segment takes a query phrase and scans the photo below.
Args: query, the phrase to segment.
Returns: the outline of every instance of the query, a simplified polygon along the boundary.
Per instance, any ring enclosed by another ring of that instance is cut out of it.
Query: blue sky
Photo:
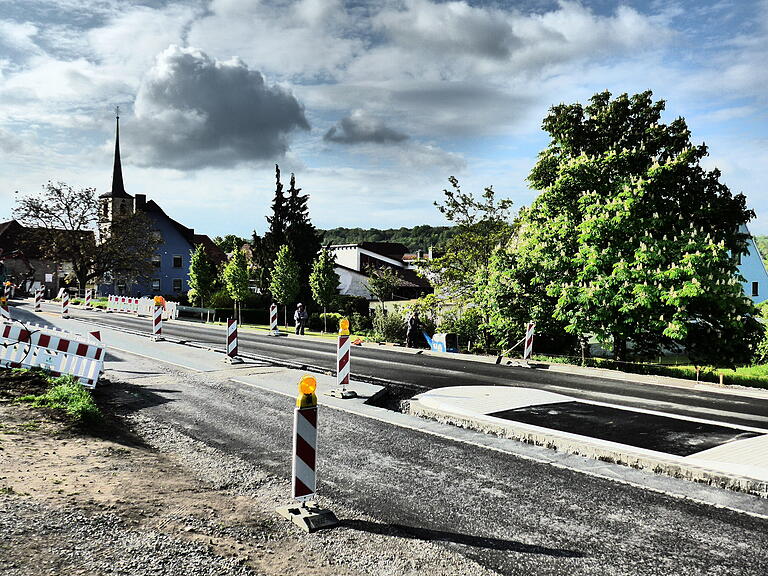
[[[121,142],[126,190],[155,199],[170,215],[201,232],[212,235],[261,233],[274,188],[274,164],[279,162],[286,184],[291,171],[310,198],[311,217],[317,227],[394,227],[444,223],[433,204],[453,174],[466,190],[479,191],[488,185],[520,207],[535,198],[524,179],[547,140],[539,125],[551,104],[585,101],[597,91],[636,93],[648,89],[667,102],[666,121],[684,115],[696,142],[705,142],[711,150],[705,165],[722,169],[722,180],[735,192],[743,192],[758,216],[751,224],[752,233],[768,234],[768,112],[768,0],[616,2],[612,1],[440,2],[429,0],[175,1],[86,0],[0,1],[0,219],[10,218],[16,191],[35,192],[50,179],[103,192],[110,188],[115,104],[121,107]]]

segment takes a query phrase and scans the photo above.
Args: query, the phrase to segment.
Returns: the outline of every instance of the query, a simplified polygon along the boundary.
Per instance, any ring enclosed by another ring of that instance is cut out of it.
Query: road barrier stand
[[[331,511],[319,508],[315,502],[316,492],[317,411],[317,398],[315,394],[317,383],[314,377],[306,375],[301,378],[294,416],[293,438],[292,497],[299,505],[276,508],[277,513],[296,524],[308,533],[337,525],[339,521]]]
[[[270,335],[275,336],[281,336],[278,326],[278,306],[274,303],[270,305]]]
[[[350,355],[351,347],[349,327],[349,320],[343,317],[339,322],[339,333],[337,343],[337,387],[327,393],[330,396],[344,399],[348,399],[357,397],[356,392],[346,389],[350,382]]]
[[[92,290],[88,288],[85,292],[85,304],[84,302],[85,309],[89,310],[92,309],[92,303],[91,305],[92,295]]]
[[[236,319],[232,318],[227,318],[227,335],[226,348],[227,352],[225,357],[225,361],[231,364],[239,364],[244,362],[238,355],[238,324]]]
[[[524,351],[523,360],[527,362],[531,358],[533,345],[535,322],[529,322],[526,329],[525,344]]]
[[[86,387],[94,388],[102,372],[106,350],[105,345],[92,336],[84,336],[44,326],[17,323],[7,324],[0,329],[0,366],[11,368],[41,368],[48,371],[53,375],[70,374],[74,376]]]
[[[62,295],[61,300],[61,318],[70,318],[69,313],[69,293],[65,290]]]
[[[163,314],[164,298],[161,296],[156,296],[154,300],[154,308],[152,318],[152,334],[151,339],[154,341],[163,341],[162,332]]]
[[[35,291],[35,301],[34,312],[38,312],[42,311],[42,302],[44,294],[44,289],[39,289]]]

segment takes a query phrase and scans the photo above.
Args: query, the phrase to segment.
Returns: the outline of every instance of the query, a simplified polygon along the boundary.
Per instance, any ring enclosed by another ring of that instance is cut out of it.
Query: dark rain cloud
[[[386,126],[383,122],[358,111],[340,120],[337,125],[329,129],[324,136],[324,141],[346,144],[360,144],[365,143],[388,144],[402,142],[408,139],[407,135]]]
[[[135,162],[145,165],[183,169],[216,166],[231,166],[250,161],[271,161],[284,155],[289,147],[288,136],[294,129],[309,130],[309,125],[300,102],[288,91],[278,86],[269,86],[263,75],[237,60],[226,62],[215,61],[199,50],[171,46],[158,56],[154,66],[141,82],[134,109],[135,116],[126,124],[125,139],[129,145],[125,147]]]

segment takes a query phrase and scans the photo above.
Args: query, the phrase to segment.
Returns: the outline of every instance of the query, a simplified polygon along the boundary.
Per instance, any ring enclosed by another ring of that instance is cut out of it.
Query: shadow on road
[[[396,524],[386,524],[362,520],[342,519],[339,524],[351,529],[377,534],[410,538],[427,541],[439,541],[464,545],[476,548],[482,548],[494,550],[570,558],[579,558],[584,557],[585,553],[562,549],[526,544],[518,541],[476,536],[471,535]]]

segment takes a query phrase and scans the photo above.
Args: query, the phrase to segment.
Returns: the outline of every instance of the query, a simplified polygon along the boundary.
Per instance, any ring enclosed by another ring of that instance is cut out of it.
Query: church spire
[[[130,197],[125,191],[124,187],[121,164],[119,140],[119,105],[116,108],[116,137],[114,159],[114,163],[112,183],[111,196],[116,197]]]

